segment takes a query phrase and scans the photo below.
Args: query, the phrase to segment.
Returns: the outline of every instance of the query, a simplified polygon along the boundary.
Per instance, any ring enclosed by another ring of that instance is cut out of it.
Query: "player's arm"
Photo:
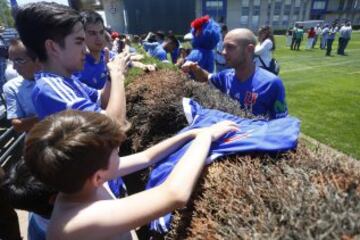
[[[203,82],[207,82],[210,74],[205,70],[201,68],[198,64],[198,63],[190,61],[186,61],[181,67],[181,68],[184,72],[193,74],[194,77],[196,81]]]

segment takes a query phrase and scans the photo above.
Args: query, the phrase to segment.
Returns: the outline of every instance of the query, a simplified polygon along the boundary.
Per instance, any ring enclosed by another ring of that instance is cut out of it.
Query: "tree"
[[[8,1],[9,0],[0,0],[0,25],[5,26],[13,27],[14,25],[14,20],[12,16],[10,7]]]

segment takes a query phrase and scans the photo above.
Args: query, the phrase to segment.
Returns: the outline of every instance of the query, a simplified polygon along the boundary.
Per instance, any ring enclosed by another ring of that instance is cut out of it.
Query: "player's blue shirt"
[[[234,99],[238,101],[243,109],[251,112],[255,115],[263,115],[269,117],[270,119],[279,118],[287,116],[287,107],[285,99],[285,89],[281,80],[279,77],[261,68],[257,67],[252,75],[248,80],[241,82],[236,78],[234,69],[228,69],[212,75],[209,80],[211,84]]]
[[[156,58],[160,60],[161,61],[167,61],[167,53],[163,47],[162,43],[161,45],[160,43],[158,46],[153,49],[153,50],[149,52],[151,56]]]
[[[84,68],[81,72],[75,74],[78,78],[80,81],[93,88],[98,89],[102,89],[104,86],[109,76],[109,74],[106,63],[105,57],[105,53],[103,50],[100,55],[100,59],[98,63],[91,54],[86,54]]]
[[[34,75],[36,83],[32,93],[32,99],[34,106],[39,118],[42,119],[49,115],[68,109],[96,112],[100,112],[102,110],[100,106],[97,102],[99,101],[99,94],[97,90],[89,87],[81,82],[76,78],[66,78],[52,73],[40,72]]]
[[[210,73],[213,73],[214,71],[214,55],[213,50],[209,50],[197,48],[198,49],[193,49],[190,53],[185,59],[188,61],[197,62],[200,67]]]

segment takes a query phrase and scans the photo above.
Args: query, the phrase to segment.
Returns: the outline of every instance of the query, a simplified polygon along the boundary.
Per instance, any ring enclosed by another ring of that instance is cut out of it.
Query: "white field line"
[[[351,74],[360,74],[360,71],[354,71],[356,72],[351,72],[345,74],[353,75]]]
[[[291,69],[283,71],[280,71],[280,74],[294,72],[306,70],[317,68],[321,67],[334,66],[344,65],[348,63],[353,63],[358,61],[349,60],[347,61],[337,62],[326,64],[310,66],[308,66],[296,68]]]
[[[303,56],[291,55],[292,52],[297,52],[295,51],[291,51],[289,48],[289,56],[277,58],[276,56],[276,59],[280,61],[280,63],[284,60],[293,60],[300,61],[304,60],[305,61],[309,60],[322,59],[325,57],[326,50],[322,50],[318,49],[316,50],[322,51],[324,54],[324,56],[312,56],[314,55]],[[350,49],[352,50],[347,50],[344,52],[349,53],[360,51],[360,49]],[[335,56],[337,50],[333,48],[332,52]],[[307,51],[310,53],[313,51]],[[301,51],[306,51],[304,50],[303,50]]]

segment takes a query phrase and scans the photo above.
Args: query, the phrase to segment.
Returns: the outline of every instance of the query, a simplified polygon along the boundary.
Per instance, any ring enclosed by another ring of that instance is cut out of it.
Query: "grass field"
[[[337,46],[337,40],[334,41],[332,54],[334,55],[330,57],[325,57],[325,51],[318,48],[318,46],[312,50],[303,50],[307,40],[302,42],[301,51],[291,51],[285,45],[285,36],[276,36],[277,48],[274,55],[281,65],[281,70],[280,75],[284,82],[287,93],[287,100],[290,114],[299,118],[302,122],[302,132],[307,135],[317,140],[349,155],[360,160],[360,32],[355,32],[346,50],[347,56],[341,56],[336,54]]]

